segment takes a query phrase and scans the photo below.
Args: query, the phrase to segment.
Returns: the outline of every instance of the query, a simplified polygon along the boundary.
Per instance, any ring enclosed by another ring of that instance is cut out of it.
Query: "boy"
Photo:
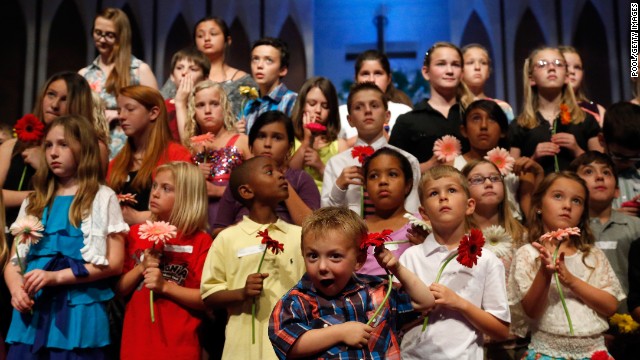
[[[301,277],[304,272],[303,260],[298,251],[301,236],[300,227],[289,224],[277,218],[274,208],[288,197],[288,186],[284,177],[273,160],[265,157],[256,157],[246,161],[232,172],[229,186],[235,198],[249,208],[249,215],[237,224],[222,231],[216,238],[207,256],[202,275],[201,294],[206,306],[210,308],[226,308],[229,316],[222,359],[277,359],[268,338],[268,329],[269,315],[276,303]],[[256,273],[262,255],[265,250],[257,233],[266,229],[271,237],[284,245],[284,251],[279,256],[267,251],[260,273]],[[256,304],[255,336],[256,343],[252,344],[252,303]]]
[[[180,50],[173,55],[171,63],[171,70],[170,79],[166,82],[161,91],[164,98],[168,116],[169,126],[173,139],[181,143],[181,141],[178,129],[177,116],[181,116],[185,119],[182,123],[186,122],[187,114],[187,102],[189,93],[197,83],[208,78],[211,65],[209,59],[195,47],[188,47]],[[177,91],[183,81],[184,83],[179,94]]]
[[[615,166],[610,157],[599,152],[589,151],[574,159],[570,165],[569,170],[578,174],[585,182],[589,191],[589,209],[590,227],[596,240],[595,245],[604,252],[621,284],[625,294],[629,292],[628,269],[629,250],[632,242],[640,238],[640,219],[634,216],[630,216],[618,211],[613,211],[612,202],[618,196],[617,175]],[[619,305],[619,312],[627,313],[626,302],[622,301]]]
[[[413,187],[405,202],[405,209],[412,213],[417,212],[419,201],[416,188],[420,178],[420,170],[418,160],[410,154],[396,147],[389,145],[384,134],[384,125],[390,116],[387,106],[387,101],[382,91],[372,82],[356,83],[352,87],[347,100],[348,112],[348,120],[351,126],[356,128],[358,135],[355,146],[369,146],[375,150],[385,147],[391,148],[401,153],[410,161],[413,171]],[[353,147],[330,158],[325,167],[322,190],[321,206],[347,206],[358,214],[366,215],[374,209],[362,209],[363,197],[361,189],[364,179],[360,163],[352,155]]]
[[[287,45],[281,39],[266,37],[255,42],[252,47],[251,58],[251,66],[252,76],[259,88],[260,98],[248,102],[243,110],[245,123],[241,121],[238,125],[240,130],[245,126],[247,135],[259,115],[267,111],[274,110],[278,110],[290,117],[292,110],[297,98],[297,94],[286,87],[282,80],[286,75],[288,71],[289,59],[289,53]]]
[[[402,341],[402,359],[423,359],[426,355],[430,359],[483,359],[483,333],[498,341],[506,339],[509,333],[510,312],[508,305],[503,264],[491,251],[483,250],[474,267],[468,268],[455,261],[451,261],[444,269],[438,283],[433,283],[444,261],[456,251],[462,238],[469,232],[469,217],[475,211],[475,201],[470,196],[466,178],[457,170],[450,166],[436,166],[426,171],[419,182],[419,190],[421,202],[420,212],[423,218],[430,220],[433,231],[422,244],[411,247],[402,254],[400,262],[427,284],[431,284],[430,289],[435,298],[436,308],[430,312],[428,325],[424,333],[421,326],[414,327],[406,332]]]
[[[632,216],[639,216],[640,205],[637,201],[640,193],[640,173],[637,168],[640,161],[640,127],[640,106],[627,102],[619,102],[608,108],[604,116],[602,133],[600,137],[601,143],[617,167],[619,195],[613,202],[613,208]]]
[[[302,229],[302,250],[306,271],[300,282],[281,299],[273,310],[269,327],[269,335],[275,351],[280,359],[303,357],[309,358],[370,359],[400,359],[400,353],[396,330],[416,315],[412,308],[412,302],[416,311],[426,311],[434,305],[434,299],[426,285],[397,261],[391,252],[383,247],[376,249],[376,258],[381,266],[395,275],[411,298],[405,293],[393,290],[379,317],[375,317],[371,326],[366,323],[383,301],[389,283],[378,277],[353,273],[361,268],[366,259],[366,250],[360,249],[360,243],[367,235],[366,225],[358,215],[343,207],[320,208],[304,221]]]

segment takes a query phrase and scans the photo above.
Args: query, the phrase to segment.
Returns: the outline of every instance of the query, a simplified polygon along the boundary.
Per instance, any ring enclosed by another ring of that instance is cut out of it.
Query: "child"
[[[297,97],[296,93],[288,89],[282,82],[288,71],[289,59],[289,51],[286,43],[279,39],[275,38],[266,37],[255,42],[252,47],[251,56],[251,66],[252,76],[259,88],[260,98],[248,102],[243,110],[244,119],[237,124],[238,128],[244,132],[249,133],[255,121],[259,115],[267,111],[274,110],[278,110],[290,116]]]
[[[589,100],[586,96],[584,88],[585,88],[583,63],[580,55],[574,47],[566,45],[561,45],[559,49],[563,55],[567,63],[567,67],[569,82],[571,86],[580,107],[586,112],[592,115],[597,121],[601,127],[605,113],[605,108],[599,104]]]
[[[171,131],[172,136],[175,141],[181,141],[177,118],[179,115],[183,120],[187,115],[188,101],[188,96],[194,85],[203,80],[208,78],[211,66],[208,58],[195,47],[187,47],[175,53],[172,58],[171,63],[171,72],[170,77],[161,90],[161,94],[165,100],[165,105],[167,109],[168,124]]]
[[[625,298],[619,283],[603,252],[593,245],[593,236],[589,227],[588,206],[588,189],[583,180],[574,173],[560,172],[547,175],[533,195],[531,212],[529,216],[529,243],[517,250],[513,262],[508,285],[509,299],[514,319],[512,330],[516,335],[525,336],[528,322],[531,327],[531,342],[525,359],[571,358],[576,359],[590,358],[595,351],[606,351],[602,332],[608,329],[607,318],[615,312],[619,301]],[[573,235],[561,242],[553,239],[543,245],[538,241],[544,233],[579,226],[580,235]],[[552,279],[555,271],[560,282],[576,334],[571,336],[567,317],[560,299],[556,283]],[[560,253],[556,261],[551,258],[558,245]]]
[[[184,125],[179,122],[179,128],[184,144],[192,149],[192,153],[204,153],[205,159],[198,160],[198,165],[207,180],[207,191],[209,198],[209,224],[213,227],[219,208],[219,201],[228,183],[232,170],[245,159],[251,156],[246,135],[237,133],[234,127],[235,117],[231,111],[231,106],[222,86],[210,80],[205,80],[195,86],[189,97],[189,107],[187,121]],[[208,133],[215,135],[213,140],[201,146],[197,146],[191,143],[191,137]]]
[[[605,114],[603,124],[602,135],[600,139],[601,143],[606,149],[606,153],[610,155],[616,167],[618,174],[618,182],[619,194],[612,203],[613,208],[632,216],[638,216],[640,208],[632,203],[640,197],[640,172],[638,168],[640,161],[640,143],[638,139],[640,135],[640,106],[627,102],[619,102],[611,106]]]
[[[429,315],[429,325],[423,333],[422,326],[416,326],[405,333],[401,346],[403,359],[422,359],[428,353],[430,359],[483,359],[482,338],[483,333],[498,341],[507,338],[510,318],[506,294],[504,268],[499,259],[491,251],[483,251],[475,266],[469,269],[454,260],[446,266],[438,283],[433,282],[444,260],[457,250],[460,241],[470,230],[470,216],[475,210],[475,200],[471,198],[466,178],[455,168],[448,166],[437,166],[430,169],[422,176],[419,188],[421,203],[420,214],[431,222],[433,231],[422,244],[407,249],[400,258],[400,262],[427,284],[433,283],[430,288],[435,298],[436,307]]]
[[[376,150],[386,146],[403,154],[412,163],[413,177],[413,184],[412,189],[405,202],[405,207],[409,212],[416,213],[418,206],[417,187],[420,171],[417,159],[404,151],[388,144],[384,134],[384,123],[388,120],[390,115],[387,106],[387,102],[380,88],[373,83],[367,82],[354,84],[351,89],[347,101],[349,112],[349,123],[358,130],[358,139],[355,146],[368,146]],[[348,149],[331,158],[326,165],[323,179],[322,198],[322,206],[347,206],[358,214],[366,214],[372,212],[372,207],[367,210],[362,208],[363,196],[362,186],[364,182],[364,178],[360,164],[352,155],[352,149]]]
[[[338,101],[335,88],[329,79],[322,77],[312,77],[303,84],[293,109],[292,119],[296,136],[294,148],[295,152],[290,160],[290,167],[298,169],[303,169],[313,177],[319,190],[322,191],[322,180],[326,162],[333,156],[347,148],[347,142],[343,139],[337,139],[341,128],[338,111]],[[322,133],[315,133],[305,127],[309,124],[319,124],[326,127],[326,131]]]
[[[504,112],[508,121],[511,122],[514,118],[513,110],[509,104],[502,100],[489,98],[485,93],[485,85],[491,74],[491,59],[487,50],[483,45],[473,43],[465,46],[461,49],[463,57],[463,75],[462,80],[471,92],[475,100],[484,99],[496,102]]]
[[[47,163],[39,168],[34,179],[34,192],[23,202],[16,226],[27,214],[37,217],[44,226],[43,237],[30,247],[24,242],[12,248],[12,261],[4,270],[5,280],[11,292],[14,311],[7,341],[11,346],[7,359],[25,359],[58,357],[71,358],[80,357],[100,359],[105,357],[105,348],[109,343],[109,320],[105,303],[114,296],[106,278],[120,274],[122,269],[124,241],[122,233],[130,230],[123,219],[116,195],[111,189],[100,184],[104,177],[101,170],[95,130],[87,120],[76,114],[54,119],[47,129],[43,146]],[[26,271],[21,272],[21,266],[26,266]]]
[[[398,263],[397,259],[387,250],[382,247],[376,250],[376,258],[380,266],[396,276],[402,284],[402,292],[395,288],[385,305],[381,305],[388,290],[388,282],[378,277],[353,273],[362,267],[366,257],[360,246],[362,239],[367,237],[367,225],[354,213],[343,207],[329,207],[318,210],[304,221],[302,233],[302,252],[306,269],[305,276],[276,305],[271,316],[269,334],[274,349],[280,359],[292,358],[387,359],[400,359],[397,330],[414,315],[412,304],[416,311],[426,311],[434,305],[434,299],[427,286],[414,274]],[[370,326],[367,322],[379,306],[384,306],[383,310]]]
[[[385,123],[385,136],[388,137],[391,132],[396,121],[397,117],[410,111],[413,106],[411,99],[403,92],[395,88],[392,78],[392,74],[388,57],[377,50],[368,50],[358,55],[354,64],[355,70],[354,79],[356,83],[367,82],[374,82],[381,90],[385,95],[388,100],[388,108],[390,112],[390,117],[387,123]],[[348,113],[347,105],[344,104],[339,107],[341,129],[339,137],[347,140],[349,146],[353,146],[357,139],[357,130],[349,124],[347,117]]]
[[[453,135],[462,141],[466,150],[466,145],[460,135],[459,127],[464,109],[473,101],[473,96],[462,81],[462,73],[463,55],[459,48],[449,42],[437,42],[426,52],[422,69],[422,74],[425,80],[429,81],[431,98],[418,103],[412,112],[399,116],[388,143],[403,149],[415,156],[420,162],[421,172],[440,163],[432,152],[434,142],[445,135]]]
[[[374,213],[367,216],[364,220],[370,232],[381,232],[386,229],[394,231],[390,234],[391,240],[400,244],[389,244],[384,246],[399,258],[402,253],[412,245],[421,243],[425,238],[416,237],[411,223],[404,216],[407,212],[404,207],[405,199],[411,192],[413,185],[413,171],[409,162],[405,156],[390,148],[383,147],[366,160],[363,166],[363,172],[365,180],[364,186],[374,207]],[[369,247],[366,261],[358,272],[364,274],[384,276],[386,272],[378,264],[374,256],[374,249]]]
[[[292,151],[294,143],[294,130],[291,120],[283,113],[279,111],[268,111],[258,117],[249,135],[250,150],[253,156],[266,156],[274,160],[278,169],[283,173],[288,184],[289,197],[275,207],[276,215],[282,220],[291,224],[301,225],[304,218],[320,207],[320,195],[310,175],[302,170],[289,167],[288,160]],[[226,227],[242,220],[244,216],[249,214],[249,209],[241,202],[234,199],[232,190],[227,187],[220,201],[219,207],[226,211],[219,211],[212,231],[216,234]]]
[[[6,123],[1,123],[0,126],[0,145],[6,141],[12,138],[13,138],[13,129],[11,125]]]
[[[275,211],[276,205],[287,198],[289,193],[287,183],[274,160],[267,157],[260,156],[248,160],[233,171],[229,186],[235,198],[249,208],[249,215],[244,217],[241,222],[220,232],[208,253],[204,267],[201,285],[201,296],[208,308],[226,308],[229,316],[222,359],[237,359],[240,353],[243,359],[273,359],[277,358],[269,342],[268,335],[268,323],[269,315],[276,303],[300,278],[304,272],[303,260],[299,253],[300,241],[300,227],[289,224],[279,219]],[[259,231],[268,231],[270,237],[284,245],[284,253],[277,255],[267,253],[260,269],[260,273],[256,273],[261,257],[266,250],[261,243]],[[256,304],[255,333],[255,344],[252,344],[252,304]]]
[[[131,194],[136,196],[134,200],[122,203],[122,211],[126,222],[131,225],[141,223],[150,218],[148,207],[153,172],[157,166],[172,161],[191,161],[191,155],[185,147],[173,141],[167,123],[164,101],[159,91],[149,87],[136,85],[122,88],[118,96],[118,116],[123,130],[127,136],[126,144],[118,154],[109,164],[107,175],[107,181],[110,187],[119,194]]]
[[[195,359],[200,357],[201,349],[197,334],[204,308],[199,289],[201,273],[212,239],[205,231],[207,227],[207,200],[205,182],[198,168],[185,162],[171,162],[157,168],[153,182],[149,207],[154,221],[165,221],[177,227],[178,232],[176,237],[159,246],[157,250],[151,250],[153,243],[139,237],[140,224],[132,226],[126,245],[126,257],[123,274],[116,287],[121,296],[130,298],[126,306],[120,359],[139,359],[143,358],[172,359],[179,353],[181,357]],[[154,295],[155,323],[150,319],[150,290]]]
[[[561,53],[557,48],[549,47],[542,47],[533,51],[525,61],[523,68],[524,94],[523,110],[516,120],[510,124],[509,135],[509,141],[512,145],[510,151],[513,157],[525,156],[530,157],[540,163],[546,173],[554,171],[556,160],[560,170],[566,169],[571,161],[585,151],[592,150],[602,151],[597,136],[601,129],[594,118],[580,109],[568,83],[566,61]],[[555,126],[556,134],[550,131]]]
[[[631,243],[640,238],[640,219],[617,211],[613,211],[611,204],[618,193],[616,168],[610,157],[602,153],[589,151],[574,160],[570,165],[569,170],[574,172],[584,180],[589,191],[589,207],[588,211],[590,222],[589,224],[595,239],[595,246],[603,251],[621,284],[623,290],[626,295],[629,291],[628,270],[629,251]],[[618,312],[627,313],[626,303],[622,301]]]

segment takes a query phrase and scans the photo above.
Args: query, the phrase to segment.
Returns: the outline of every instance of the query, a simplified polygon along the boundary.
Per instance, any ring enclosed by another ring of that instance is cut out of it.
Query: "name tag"
[[[193,246],[191,245],[174,245],[168,244],[164,246],[164,251],[166,251],[178,253],[189,253],[189,254],[193,252]]]
[[[398,244],[385,244],[384,247],[390,251],[393,251],[398,250],[399,246]]]
[[[240,258],[245,256],[254,254],[258,253],[262,253],[265,249],[266,248],[266,244],[258,244],[260,245],[256,245],[244,248],[237,251],[237,257]]]
[[[595,244],[599,249],[606,250],[612,250],[617,248],[617,242],[615,241],[596,241]]]

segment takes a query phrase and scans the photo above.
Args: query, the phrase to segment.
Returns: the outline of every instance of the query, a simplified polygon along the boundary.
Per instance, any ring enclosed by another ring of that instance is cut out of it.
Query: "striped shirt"
[[[272,313],[269,326],[269,337],[277,356],[281,359],[286,359],[288,352],[300,336],[309,330],[322,328],[351,321],[366,323],[383,300],[387,290],[387,279],[361,274],[354,275],[341,294],[332,298],[326,298],[316,291],[308,274],[305,274],[297,285],[288,292],[276,305]],[[420,315],[413,310],[409,295],[394,287],[391,295],[382,312],[372,324],[374,328],[367,347],[363,349],[352,348],[343,343],[339,343],[323,352],[312,356],[314,358],[349,359],[400,359],[400,348],[397,334],[399,329]]]
[[[257,99],[251,100],[244,106],[244,115],[246,122],[246,132],[248,133],[258,117],[260,115],[268,111],[277,110],[282,112],[291,117],[292,110],[297,98],[298,94],[288,89],[284,83],[280,83],[277,87],[268,94]]]

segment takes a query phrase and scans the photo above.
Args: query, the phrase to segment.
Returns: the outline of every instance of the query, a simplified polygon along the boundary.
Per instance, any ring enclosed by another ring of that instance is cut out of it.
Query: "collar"
[[[384,280],[380,277],[371,276],[364,274],[359,274],[353,273],[350,280],[342,291],[338,294],[330,298],[333,299],[340,298],[358,292],[367,287],[375,287]],[[310,295],[330,299],[317,291],[308,273],[305,273],[298,284],[298,289]]]
[[[444,245],[439,244],[435,239],[435,236],[431,232],[422,244],[423,253],[425,257],[435,253],[441,253],[439,252],[448,253],[455,251],[456,249],[450,250]]]
[[[415,105],[414,110],[415,111],[421,111],[434,112],[440,114],[442,114],[441,113],[434,109],[429,103],[429,98],[424,98],[422,101]],[[453,104],[449,112],[453,111],[451,110],[458,109],[460,105],[459,102],[455,102],[457,103]]]
[[[380,136],[380,138],[375,141],[371,144],[367,144],[363,139],[357,138],[357,140],[354,146],[370,146],[375,150],[377,150],[383,147],[389,143],[385,137],[386,136]]]
[[[245,215],[242,221],[237,224],[239,228],[243,231],[248,235],[256,234],[259,231],[266,229],[272,230],[273,229],[277,230],[285,234],[287,234],[289,230],[289,224],[279,218],[275,223],[267,224],[261,224],[254,221]]]
[[[99,65],[99,56],[97,56],[91,63],[89,66],[90,67],[96,68],[100,68]]]
[[[621,225],[626,225],[630,222],[627,216],[615,210],[611,211],[611,215],[606,223],[602,224],[600,222],[599,218],[591,218],[590,220],[597,223],[603,225],[601,226],[606,226],[609,224],[613,223]]]
[[[281,83],[273,89],[270,93],[262,97],[264,98],[268,98],[273,101],[277,103],[279,103],[287,92],[289,91],[285,84]]]

